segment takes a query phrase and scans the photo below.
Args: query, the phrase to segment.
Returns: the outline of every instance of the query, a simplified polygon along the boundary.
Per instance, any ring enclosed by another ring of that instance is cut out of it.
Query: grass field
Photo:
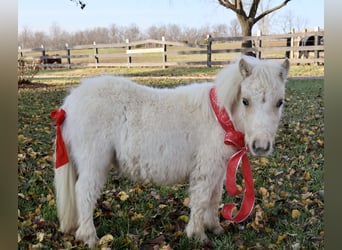
[[[146,81],[145,77],[151,77],[168,78],[173,77],[176,85],[178,83],[179,79],[188,78],[204,80],[210,80],[214,78],[216,74],[222,67],[173,67],[165,69],[159,68],[139,67],[141,68],[113,68],[107,67],[105,68],[76,68],[68,70],[69,69],[56,69],[40,70],[35,78],[35,82],[39,82],[60,85],[66,85],[78,83],[82,77],[105,74],[120,75],[131,77],[138,80]],[[324,66],[320,65],[291,65],[289,76],[292,77],[311,77],[313,76],[320,77],[324,76]]]
[[[110,176],[98,202],[94,214],[97,231],[99,236],[110,240],[106,246],[112,249],[323,249],[324,235],[323,213],[324,213],[323,183],[324,163],[323,114],[324,110],[323,93],[324,84],[323,80],[306,79],[308,80],[289,80],[286,91],[287,97],[283,117],[276,140],[276,149],[269,159],[250,157],[255,182],[256,198],[255,209],[245,222],[238,224],[232,224],[221,218],[222,225],[225,229],[225,234],[219,237],[209,234],[211,241],[204,245],[194,240],[188,240],[183,232],[189,216],[187,201],[186,185],[178,185],[171,187],[163,187],[133,183],[114,174]],[[19,181],[18,192],[18,249],[25,249],[87,249],[79,242],[75,241],[73,237],[59,233],[53,186],[52,147],[55,135],[53,122],[49,117],[50,111],[60,105],[67,92],[67,87],[62,84],[50,87],[22,88],[18,89],[18,177]],[[140,83],[156,86],[165,86],[189,83],[197,79],[178,78],[174,79],[160,79],[136,78]],[[191,73],[172,71],[174,75],[200,77],[200,81],[215,74],[217,69],[207,69],[207,72],[195,70]],[[232,200],[225,192],[221,203],[235,202],[240,200]],[[167,75],[166,71],[158,71],[156,76]],[[150,71],[138,74],[154,75]]]

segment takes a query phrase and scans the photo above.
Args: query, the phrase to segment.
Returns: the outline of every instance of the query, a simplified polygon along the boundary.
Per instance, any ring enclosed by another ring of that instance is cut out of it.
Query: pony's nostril
[[[268,142],[268,150],[273,150],[273,146],[272,142]]]
[[[267,142],[267,145],[265,149],[266,152],[269,151],[270,147],[270,142]]]
[[[256,141],[254,140],[252,144],[252,148],[254,152],[256,149]]]
[[[254,140],[252,143],[252,148],[253,152],[257,155],[264,155],[268,153],[270,149],[271,145],[271,144],[272,143],[268,142],[264,144],[261,144],[263,143],[256,141],[258,140]]]

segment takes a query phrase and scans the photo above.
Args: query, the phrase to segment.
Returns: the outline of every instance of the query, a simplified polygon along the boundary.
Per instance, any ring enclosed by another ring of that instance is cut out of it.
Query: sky
[[[66,31],[73,32],[98,27],[109,27],[113,24],[120,26],[129,26],[135,23],[139,28],[146,29],[152,25],[175,24],[186,27],[192,27],[199,28],[206,25],[225,24],[229,25],[232,19],[236,19],[236,14],[220,5],[217,0],[120,0],[82,0],[87,4],[83,10],[72,1],[68,0],[18,0],[18,32],[22,32],[23,28],[27,28],[33,31],[43,31],[48,33],[52,24],[56,24]],[[324,28],[324,0],[292,0],[283,8],[275,12],[274,18],[285,15],[290,11],[292,16],[306,24],[308,29],[312,29],[316,27]],[[260,2],[269,3],[272,7],[278,4],[284,0],[263,0]]]

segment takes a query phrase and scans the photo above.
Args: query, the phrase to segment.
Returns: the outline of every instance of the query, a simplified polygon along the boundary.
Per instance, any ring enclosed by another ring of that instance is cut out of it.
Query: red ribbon
[[[56,169],[64,165],[69,162],[69,160],[67,152],[62,135],[61,130],[61,126],[63,123],[65,119],[66,112],[63,109],[57,110],[58,109],[54,110],[50,113],[50,117],[54,119],[56,123],[56,160],[55,165]]]
[[[228,161],[226,175],[226,190],[230,196],[235,196],[243,193],[244,195],[240,209],[234,217],[232,211],[236,208],[236,204],[225,204],[221,212],[225,219],[238,223],[244,221],[249,215],[253,209],[255,197],[254,190],[253,178],[248,157],[247,156],[248,148],[245,144],[244,138],[244,134],[239,131],[235,130],[234,126],[228,115],[227,111],[219,106],[217,99],[215,88],[213,87],[210,91],[210,99],[212,107],[218,121],[226,133],[224,139],[224,144],[236,147],[237,151]],[[236,175],[238,167],[242,162],[242,173],[245,184],[242,190],[239,190],[236,183]]]

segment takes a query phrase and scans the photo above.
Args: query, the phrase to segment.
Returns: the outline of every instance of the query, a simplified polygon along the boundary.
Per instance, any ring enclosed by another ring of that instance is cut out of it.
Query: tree
[[[234,20],[231,20],[229,28],[229,32],[230,36],[236,37],[234,36],[240,36],[241,34],[241,28],[237,20],[236,19],[232,19]]]
[[[82,10],[86,7],[86,5],[83,1],[79,0],[69,0],[76,3],[76,7],[77,6],[79,5]]]
[[[274,7],[264,11],[259,14],[258,9],[261,0],[241,1],[243,0],[218,0],[219,4],[231,10],[236,13],[239,22],[241,26],[241,31],[243,36],[252,36],[252,29],[255,24],[267,15],[285,6],[290,0],[286,0],[279,4]],[[252,48],[252,41],[248,40],[242,42],[242,48]],[[247,14],[244,8],[245,4],[249,9],[249,13]],[[248,52],[244,54],[252,55],[252,52]]]
[[[129,40],[130,41],[137,41],[139,40],[143,37],[138,26],[136,24],[132,23],[131,25],[126,28],[123,34],[125,38]]]
[[[263,34],[269,34],[271,29],[271,21],[274,22],[274,14],[275,14],[274,12],[270,14],[261,19],[258,23],[258,28],[262,33]],[[272,0],[265,0],[260,3],[259,8],[260,12],[264,12],[267,9],[269,9],[271,4]]]
[[[18,36],[18,44],[23,48],[28,48],[32,47],[32,32],[29,28],[28,26],[24,26],[23,29]]]
[[[229,28],[226,24],[217,24],[212,26],[212,30],[211,34],[215,37],[219,37],[228,36],[228,32]]]
[[[51,24],[49,31],[49,36],[50,40],[48,45],[45,41],[44,44],[42,40],[42,44],[52,46],[50,47],[57,48],[64,48],[65,43],[68,42],[69,38],[69,34],[60,27],[58,23],[55,22]]]

